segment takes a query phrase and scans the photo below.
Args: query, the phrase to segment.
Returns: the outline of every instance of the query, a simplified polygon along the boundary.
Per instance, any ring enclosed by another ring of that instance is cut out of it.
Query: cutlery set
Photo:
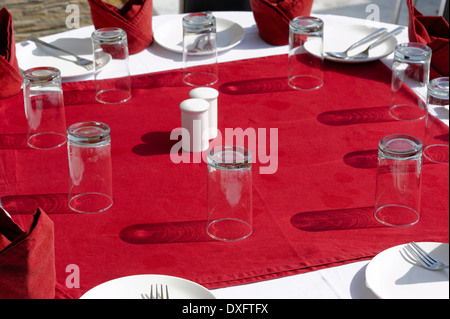
[[[331,51],[325,52],[330,56],[336,58],[345,60],[348,59],[367,59],[369,56],[369,51],[375,47],[379,45],[391,37],[400,33],[403,29],[403,27],[399,27],[390,32],[386,33],[387,29],[386,28],[382,28],[372,33],[360,40],[356,42],[344,51],[340,52],[335,52]],[[380,36],[380,35],[384,35],[383,36],[371,44],[363,50],[357,53],[348,54],[349,52],[356,49],[364,44],[366,44]]]
[[[47,47],[67,54],[72,56],[76,58],[76,61],[72,61],[76,64],[84,68],[89,71],[93,71],[94,69],[94,62],[91,60],[83,58],[71,52],[59,47],[53,45],[37,38],[33,36],[29,36],[28,40],[33,42]],[[111,58],[111,55],[104,53],[103,54],[100,59],[96,60],[98,61],[96,66],[98,70],[99,69],[103,67],[110,62]]]
[[[381,28],[376,31],[372,33],[358,41],[353,44],[344,51],[342,52],[325,52],[329,55],[338,58],[346,59],[347,58],[353,57],[354,56],[348,54],[351,50],[355,49],[360,46],[369,42],[377,37],[383,33],[388,30],[385,28]]]
[[[93,61],[86,59],[82,58],[75,54],[58,47],[55,46],[39,39],[33,36],[31,36],[27,39],[34,42],[59,51],[63,52],[72,56],[76,58],[76,62],[75,63],[86,68],[88,70],[93,70],[94,66]]]

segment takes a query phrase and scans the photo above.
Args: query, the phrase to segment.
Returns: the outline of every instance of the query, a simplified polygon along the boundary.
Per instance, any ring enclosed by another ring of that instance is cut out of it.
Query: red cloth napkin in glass
[[[298,16],[306,16],[310,14],[313,2],[313,0],[251,0],[251,5],[253,13],[259,32],[260,37],[266,42],[273,45],[286,45],[289,41],[289,24],[292,19]]]
[[[55,296],[55,290],[56,280],[54,246],[54,227],[52,221],[39,207],[33,217],[33,220],[27,231],[23,231],[9,216],[0,206],[0,299],[53,299]]]
[[[409,40],[412,42],[417,42],[428,45],[432,50],[432,55],[430,76],[430,80],[435,78],[449,75],[449,23],[441,16],[425,16],[415,8],[411,0],[407,0],[407,2],[409,13]]]
[[[12,96],[20,92],[22,83],[22,78],[19,70],[17,58],[15,52],[16,51],[13,33],[13,27],[12,16],[6,8],[2,8],[0,11],[0,89],[0,99]]]
[[[149,46],[153,42],[152,19],[152,0],[130,0],[120,9],[110,4],[106,3],[101,0],[88,0],[89,2],[92,20],[96,29],[107,27],[117,27],[122,29],[127,33],[129,53],[134,54],[140,52]]]

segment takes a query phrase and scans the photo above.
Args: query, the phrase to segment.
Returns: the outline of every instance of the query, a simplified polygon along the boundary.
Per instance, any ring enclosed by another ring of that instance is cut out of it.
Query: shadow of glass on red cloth
[[[376,150],[363,150],[359,151],[351,152],[344,156],[344,163],[351,167],[365,169],[377,168],[378,155],[378,151]]]
[[[444,142],[449,143],[449,135],[447,134],[441,134],[443,135],[438,135],[434,137],[434,139]]]
[[[293,91],[295,90],[288,85],[288,72],[287,68],[288,64],[288,58],[286,54],[286,76],[280,77],[254,78],[254,79],[238,81],[231,81],[220,85],[219,89],[221,93],[232,95],[252,94],[278,92],[289,91]],[[325,81],[324,88],[328,87],[331,83],[327,82],[327,77],[333,77],[333,74],[343,74],[355,77],[355,80],[362,78],[373,81],[384,83],[390,83],[391,79],[390,73],[386,72],[364,72],[364,67],[372,68],[379,62],[367,63],[365,66],[337,63],[325,61],[323,69]],[[386,66],[380,65],[381,70]]]
[[[197,220],[195,221],[188,221],[141,224],[137,224],[126,227],[120,231],[119,236],[125,242],[132,244],[160,244],[179,243],[215,241],[206,232],[207,220]]]
[[[11,195],[1,196],[0,200],[4,209],[13,215],[16,214],[31,214],[35,213],[37,208],[39,207],[49,215],[54,214],[60,214],[75,213],[68,206],[68,193],[55,193],[53,194],[39,194],[17,195]]]
[[[237,81],[233,81],[223,84],[219,88],[220,92],[231,95],[255,94],[262,93],[278,92],[289,91],[293,89],[287,84],[287,77],[266,78],[256,79]]]
[[[350,109],[335,111],[331,111],[322,113],[318,115],[317,120],[321,123],[327,125],[334,126],[338,126],[360,124],[368,123],[391,122],[396,121],[389,113],[389,106],[382,106],[380,107],[361,108],[355,109]]]
[[[362,229],[386,227],[374,219],[374,206],[366,207],[343,209],[303,212],[295,214],[291,218],[291,224],[296,228],[300,230],[313,232],[337,230]]]
[[[182,71],[174,71],[170,72],[163,72],[131,76],[131,82],[132,96],[136,93],[132,90],[139,89],[151,89],[165,87],[185,87],[186,85],[182,79]],[[65,106],[74,105],[94,104],[98,103],[95,98],[95,80],[90,81],[86,81],[63,83],[64,97],[64,102]],[[79,93],[83,91],[83,95]]]

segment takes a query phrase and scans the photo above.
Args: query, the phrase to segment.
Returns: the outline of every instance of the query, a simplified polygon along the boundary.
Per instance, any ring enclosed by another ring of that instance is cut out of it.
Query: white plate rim
[[[153,35],[155,42],[159,44],[162,47],[170,51],[178,53],[182,53],[183,49],[181,45],[175,45],[171,43],[182,43],[182,17],[178,17],[169,20],[162,24],[154,30]],[[239,44],[244,39],[245,32],[242,26],[235,22],[227,19],[216,17],[216,24],[218,37],[220,36],[220,32],[224,32],[223,27],[232,27],[239,31],[233,42],[228,45],[222,46],[221,47],[219,38],[217,41],[217,52],[222,52],[230,49]],[[166,37],[168,33],[175,34],[175,41],[167,41]]]
[[[413,298],[415,299],[436,298],[424,292],[423,294],[415,294],[416,291],[426,291],[427,286],[423,282],[420,289],[415,289],[420,286],[420,283],[411,283],[409,285],[411,295],[406,296],[392,295],[392,292],[386,292],[384,287],[376,280],[381,276],[376,274],[380,272],[385,276],[392,274],[396,271],[406,273],[403,277],[407,278],[407,274],[412,269],[418,273],[430,276],[446,276],[446,290],[448,293],[448,270],[442,270],[442,273],[434,272],[409,262],[402,256],[403,249],[407,244],[402,244],[387,249],[378,254],[370,261],[365,270],[366,285],[379,299],[402,299]],[[446,255],[434,254],[433,256],[446,262],[448,262],[448,258],[449,244],[445,243],[431,242],[417,242],[422,248],[429,252],[437,248],[440,248],[446,252]],[[380,268],[379,264],[382,263],[386,264],[386,262],[397,262],[387,273]],[[392,283],[390,288],[394,287],[395,292],[400,292],[400,289],[396,290],[397,285]],[[447,299],[449,295],[441,297]]]
[[[151,284],[167,284],[169,287],[169,298],[172,294],[172,299],[177,299],[173,297],[173,290],[171,294],[171,283],[172,285],[172,290],[175,284],[181,284],[187,286],[199,293],[191,299],[201,298],[199,299],[216,299],[214,295],[207,289],[201,285],[189,280],[179,277],[157,274],[140,274],[138,275],[131,275],[117,278],[107,281],[96,286],[84,293],[79,299],[104,299],[107,297],[101,297],[101,291],[105,289],[111,289],[125,283],[131,285],[135,282],[144,282],[149,291]],[[141,294],[146,292],[144,291],[140,291],[136,293],[136,298],[141,299]],[[131,297],[109,297],[112,298],[125,298],[136,299]]]
[[[383,43],[373,49],[372,52],[376,52],[377,54],[366,59],[341,59],[332,57],[325,53],[327,51],[344,51],[351,45],[365,36],[380,28],[361,24],[345,24],[341,25],[325,26],[324,37],[324,58],[330,61],[344,63],[365,63],[375,61],[384,58],[393,52],[398,42],[395,36],[388,39]],[[342,37],[343,30],[348,30],[353,31],[360,35],[357,37],[351,38],[351,40]],[[370,43],[361,46],[361,49],[365,49]],[[340,42],[339,46],[336,48],[335,44],[338,40]]]

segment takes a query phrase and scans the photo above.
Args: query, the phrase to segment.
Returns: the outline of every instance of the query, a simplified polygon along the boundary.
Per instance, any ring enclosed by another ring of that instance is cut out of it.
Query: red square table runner
[[[179,103],[188,97],[190,88],[183,83],[181,69],[132,77],[133,95],[131,100],[122,104],[106,105],[95,102],[93,81],[67,83],[63,84],[67,124],[91,120],[103,122],[111,126],[114,204],[107,212],[89,215],[74,213],[67,208],[67,152],[65,146],[55,150],[34,150],[26,146],[26,125],[21,94],[0,101],[0,196],[3,206],[16,218],[28,218],[39,205],[54,222],[57,287],[56,298],[77,298],[96,285],[118,277],[139,274],[164,274],[186,278],[210,288],[215,288],[276,278],[370,258],[387,248],[414,240],[448,242],[448,170],[448,165],[423,162],[421,219],[416,225],[404,228],[389,228],[378,223],[373,219],[378,141],[384,136],[393,133],[407,133],[423,138],[423,128],[419,123],[394,121],[388,114],[391,71],[380,62],[354,65],[326,62],[324,87],[314,91],[294,91],[287,84],[287,55],[220,63],[220,82],[215,86],[219,91],[219,129],[222,134],[211,145],[225,144],[227,129],[255,132],[256,160],[253,166],[253,234],[245,240],[228,243],[214,241],[206,235],[206,163],[191,154],[188,162],[175,163],[169,154],[179,140],[169,138],[181,125]],[[442,124],[433,134],[448,141],[448,127]],[[79,287],[72,282],[73,269],[79,269]],[[265,153],[258,152],[258,145],[266,143]]]

